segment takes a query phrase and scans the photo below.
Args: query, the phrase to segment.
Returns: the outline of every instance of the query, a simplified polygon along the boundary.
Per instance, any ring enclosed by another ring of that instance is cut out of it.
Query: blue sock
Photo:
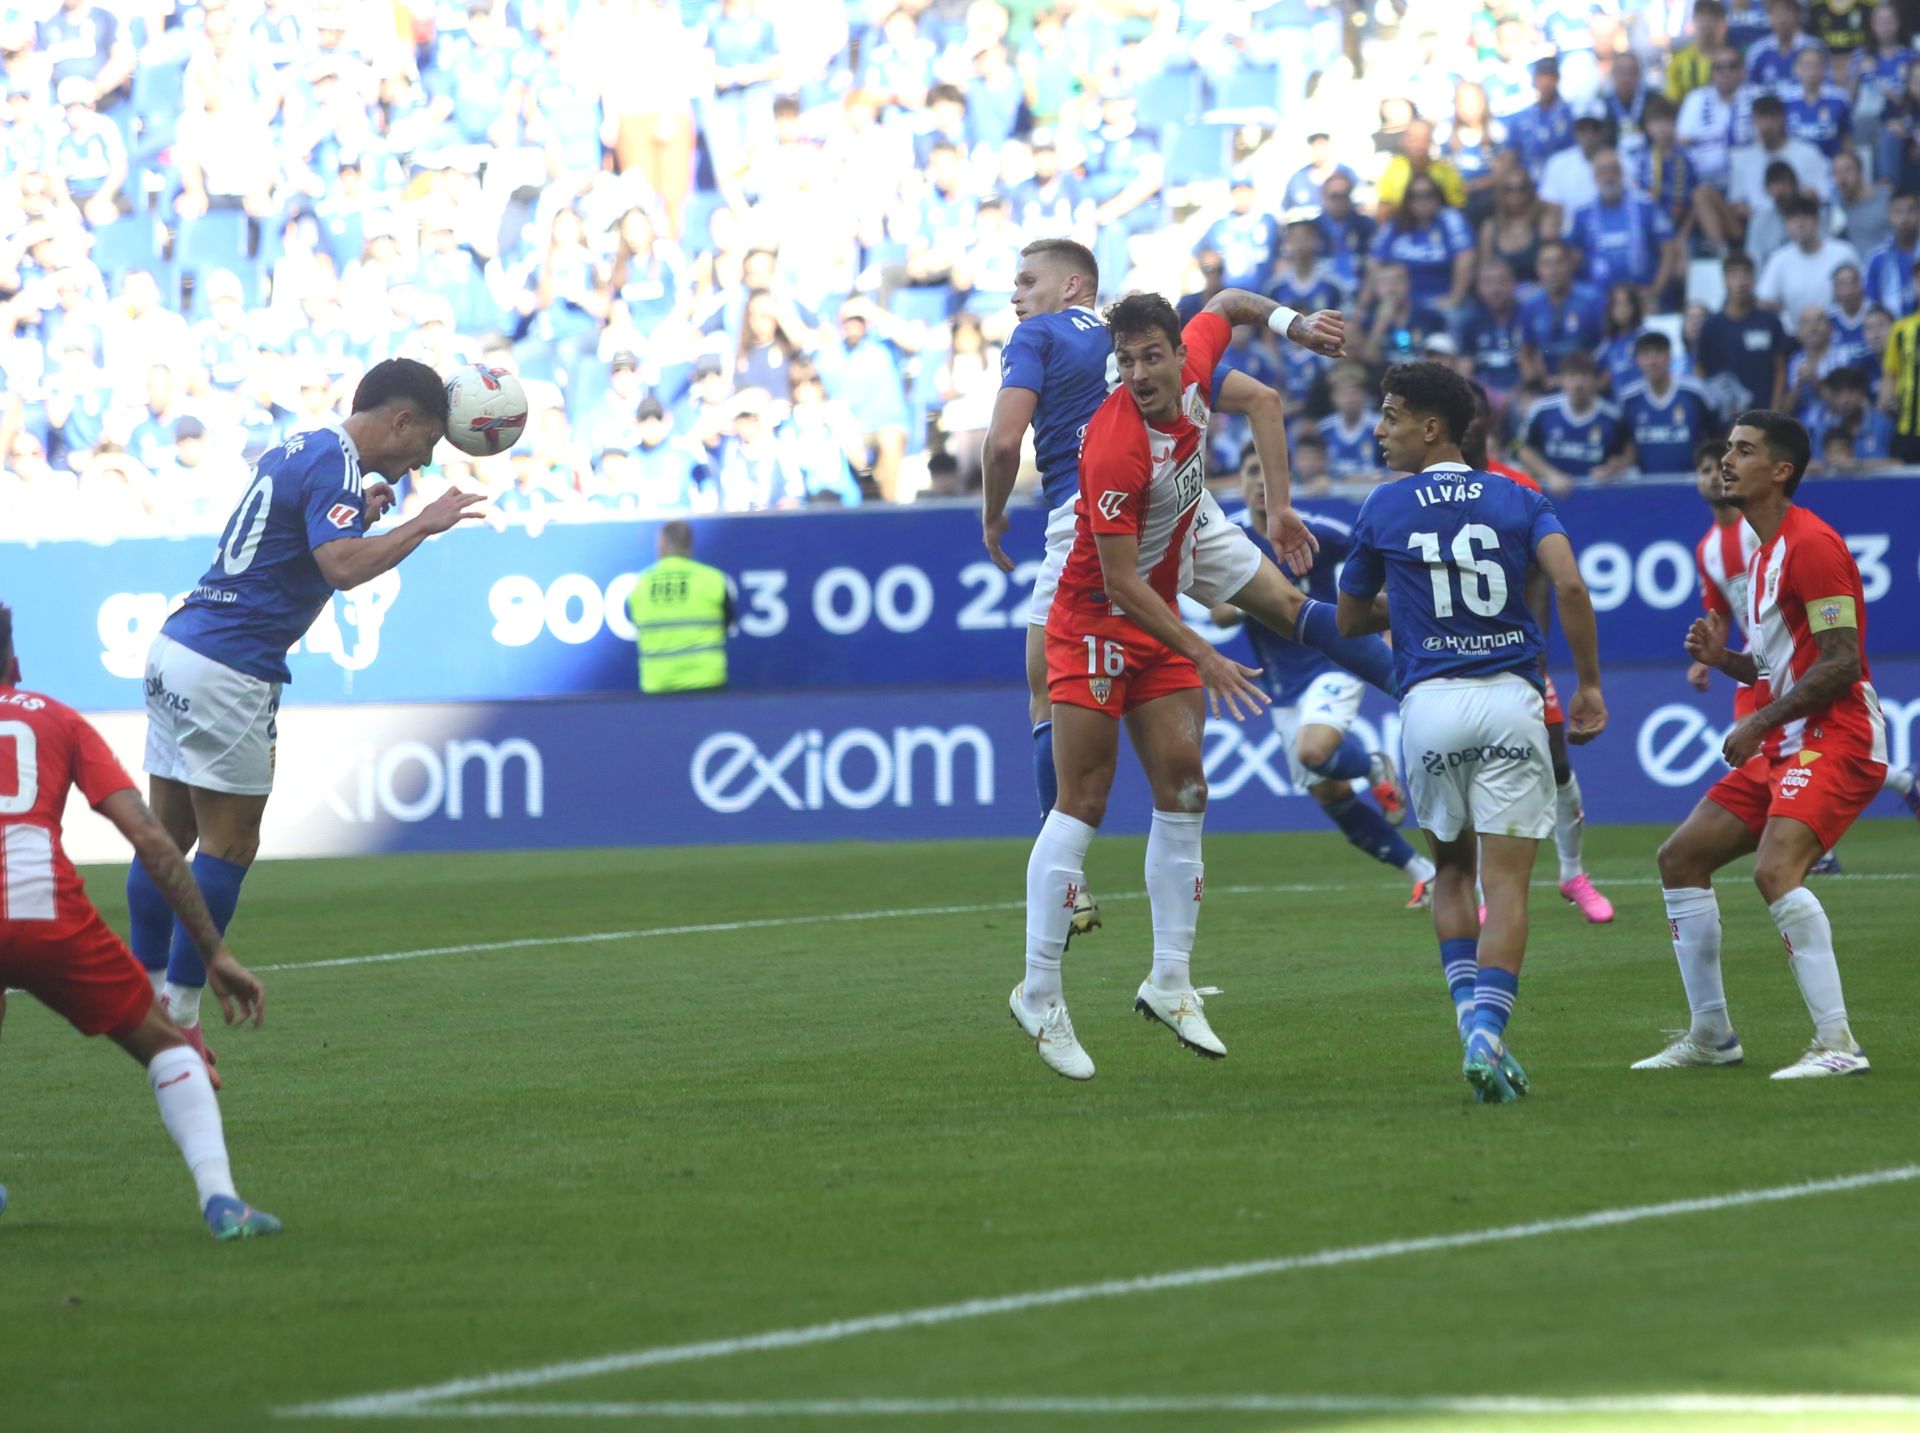
[[[1375,807],[1350,796],[1323,808],[1326,814],[1341,830],[1350,844],[1375,859],[1396,869],[1402,869],[1415,857],[1412,848]]]
[[[1472,937],[1457,937],[1440,940],[1440,953],[1449,993],[1455,1007],[1457,1024],[1464,1039],[1474,1016],[1476,1000],[1476,986],[1479,975],[1477,956],[1477,939]]]
[[[1322,764],[1307,768],[1315,774],[1326,779],[1357,779],[1367,777],[1371,770],[1370,754],[1355,734],[1348,731],[1335,751]]]
[[[168,965],[169,949],[174,918],[171,908],[140,862],[136,860],[130,867],[125,890],[130,914],[130,947],[135,957],[150,971],[164,971]]]
[[[1485,1031],[1497,1040],[1502,1036],[1513,1009],[1519,981],[1519,974],[1482,966],[1479,970],[1474,995],[1473,1031]]]
[[[224,935],[233,916],[247,868],[201,852],[192,859],[192,872],[215,924]],[[183,927],[175,920],[167,970],[168,982],[179,986],[202,987],[206,982],[204,966],[199,952]]]
[[[1033,755],[1035,784],[1043,820],[1054,808],[1058,796],[1057,779],[1053,757],[1052,722],[1048,720],[1035,724],[1032,734],[1034,745]]]
[[[1338,632],[1334,605],[1310,599],[1305,602],[1296,623],[1296,640],[1323,653],[1340,666],[1390,696],[1398,697],[1399,691],[1394,675],[1392,651],[1377,633],[1355,638],[1342,638]]]

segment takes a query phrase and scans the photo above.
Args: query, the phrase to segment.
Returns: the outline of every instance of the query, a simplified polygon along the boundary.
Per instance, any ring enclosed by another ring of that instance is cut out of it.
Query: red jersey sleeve
[[[1182,332],[1182,339],[1188,352],[1183,371],[1183,386],[1198,383],[1204,392],[1211,393],[1213,374],[1232,338],[1232,326],[1220,315],[1202,311],[1187,323]]]
[[[63,711],[71,753],[73,784],[78,787],[90,806],[96,806],[118,791],[138,788],[95,729],[75,712]]]
[[[1709,544],[1718,541],[1718,531],[1710,532],[1696,544],[1695,552],[1696,572],[1703,610],[1709,614],[1718,613],[1732,622],[1734,615],[1725,594],[1709,574],[1706,562],[1706,555]]]
[[[1082,492],[1088,531],[1095,535],[1138,535],[1149,494],[1151,469],[1146,426],[1128,392],[1118,389],[1096,412],[1083,439],[1080,463]]]
[[[1861,586],[1856,562],[1842,538],[1825,525],[1806,534],[1791,548],[1782,581],[1782,594],[1803,607],[1808,631],[1814,634],[1837,628],[1860,628],[1862,616]]]

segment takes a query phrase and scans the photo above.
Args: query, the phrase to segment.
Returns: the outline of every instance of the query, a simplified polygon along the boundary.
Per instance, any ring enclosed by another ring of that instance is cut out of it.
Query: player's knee
[[[1316,782],[1308,787],[1308,792],[1321,807],[1330,811],[1335,808],[1352,802],[1351,783],[1343,780],[1326,780]]]
[[[1699,863],[1697,857],[1689,850],[1682,832],[1676,832],[1659,846],[1656,858],[1663,886],[1673,889],[1694,883]]]
[[[1303,734],[1296,740],[1294,756],[1301,766],[1311,771],[1323,765],[1333,757],[1340,745],[1340,736],[1322,728],[1311,735]]]
[[[1771,905],[1796,888],[1803,884],[1806,872],[1801,862],[1776,852],[1762,852],[1756,861],[1752,875],[1755,886],[1765,901]]]
[[[1169,792],[1172,810],[1187,813],[1203,812],[1207,806],[1208,786],[1203,773],[1195,771],[1183,775],[1171,782]]]

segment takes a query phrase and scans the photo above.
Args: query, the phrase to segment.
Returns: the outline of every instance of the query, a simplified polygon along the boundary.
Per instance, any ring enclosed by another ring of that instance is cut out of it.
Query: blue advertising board
[[[269,804],[263,851],[270,855],[470,849],[1029,836],[1038,826],[1023,687],[976,687],[861,692],[561,699],[543,702],[284,708],[275,794]],[[1676,823],[1722,771],[1719,745],[1731,720],[1731,684],[1696,694],[1677,663],[1619,668],[1608,675],[1609,731],[1573,754],[1591,820]],[[1210,721],[1205,736],[1210,832],[1326,830],[1329,862],[1354,860],[1310,799],[1291,785],[1281,740],[1265,717],[1244,724]],[[1894,764],[1912,762],[1920,713],[1920,659],[1877,665]],[[1111,832],[1140,833],[1149,823],[1150,798],[1131,753],[1123,753],[1106,826]],[[1398,708],[1370,692],[1357,729],[1366,742],[1399,747]],[[99,719],[116,751],[137,758],[144,718],[129,712]],[[1896,797],[1886,796],[1869,813],[1908,819]],[[125,854],[102,826],[109,852]]]
[[[1026,600],[1042,549],[1042,513],[1021,509],[1007,545],[1021,565],[1008,577],[985,558],[975,509],[962,505],[847,511],[720,517],[696,521],[696,555],[728,572],[738,587],[740,619],[728,646],[734,691],[785,691],[965,685],[1019,680]],[[432,540],[395,571],[335,599],[291,655],[290,703],[499,701],[634,691],[635,651],[624,605],[635,573],[652,559],[657,525],[639,522],[499,530],[476,526]],[[0,546],[0,598],[16,606],[21,654],[35,681],[85,711],[137,708],[146,647],[173,604],[205,570],[213,543],[202,539]],[[1561,505],[1599,612],[1603,657],[1610,663],[1670,660],[1697,602],[1692,546],[1709,524],[1705,507],[1688,485],[1640,484],[1585,491]],[[1869,650],[1877,656],[1920,652],[1920,478],[1815,479],[1802,499],[1845,534],[1859,561],[1870,610]],[[1328,500],[1310,506],[1350,518],[1354,504]]]

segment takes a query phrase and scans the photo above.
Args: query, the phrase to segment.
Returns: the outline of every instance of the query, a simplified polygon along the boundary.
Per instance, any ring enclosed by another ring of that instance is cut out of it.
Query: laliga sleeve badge
[[[362,509],[346,503],[337,503],[330,508],[326,516],[328,521],[337,528],[344,530],[355,526],[361,517]]]

